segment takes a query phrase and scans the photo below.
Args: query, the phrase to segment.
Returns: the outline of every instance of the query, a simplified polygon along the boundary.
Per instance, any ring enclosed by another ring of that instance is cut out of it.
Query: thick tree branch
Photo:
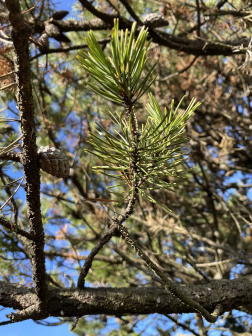
[[[196,56],[217,55],[229,56],[237,54],[245,54],[247,50],[249,43],[249,39],[246,39],[234,41],[228,41],[220,43],[219,42],[205,41],[201,39],[194,40],[183,37],[179,37],[162,32],[158,32],[153,29],[149,29],[150,36],[154,42],[172,49],[185,52],[186,53],[196,55]],[[243,47],[239,49],[240,46],[243,45]]]
[[[64,317],[72,317],[96,314],[101,314],[118,316],[125,315],[136,315],[158,313],[162,314],[181,313],[186,313],[193,312],[192,308],[183,304],[178,300],[161,288],[153,287],[145,287],[143,288],[85,288],[84,290],[70,289],[50,289],[49,293],[48,308],[47,316]],[[245,306],[251,304],[252,294],[252,279],[250,275],[233,280],[219,280],[213,281],[205,285],[192,285],[181,286],[186,293],[206,309],[212,311],[216,305],[221,304],[224,312],[234,309],[242,309],[241,306]],[[24,310],[36,304],[36,296],[33,289],[18,285],[0,282],[0,304],[5,307],[11,307],[14,309]]]
[[[46,301],[47,293],[44,250],[44,234],[40,209],[40,181],[39,168],[37,162],[37,151],[32,93],[30,66],[29,57],[29,46],[28,41],[30,32],[23,19],[18,0],[6,0],[6,5],[9,11],[9,18],[12,28],[12,39],[15,52],[15,60],[14,58],[16,76],[17,90],[17,101],[21,123],[21,134],[23,135],[22,150],[22,154],[21,162],[23,165],[25,177],[26,202],[30,228],[30,234],[35,237],[30,246],[30,250],[32,257],[32,265],[33,279],[35,291],[38,297],[41,302]]]
[[[202,39],[190,39],[185,37],[169,34],[163,31],[155,30],[156,26],[155,24],[148,24],[150,36],[154,43],[179,51],[198,56],[217,55],[229,56],[239,54],[245,54],[247,50],[250,40],[249,38],[240,40],[228,41],[222,42],[222,43],[210,41],[205,41]],[[53,24],[59,28],[61,33],[73,31],[89,31],[90,29],[95,30],[109,30],[113,25],[114,20],[116,17],[115,15],[103,13],[94,8],[87,0],[81,0],[80,3],[98,18],[90,20],[72,21],[74,20],[51,20],[50,23]],[[35,33],[41,33],[45,28],[45,21],[37,20],[33,18],[29,20],[29,24]],[[131,29],[132,22],[124,18],[120,17],[119,22],[120,29]],[[199,21],[198,27],[202,26]]]

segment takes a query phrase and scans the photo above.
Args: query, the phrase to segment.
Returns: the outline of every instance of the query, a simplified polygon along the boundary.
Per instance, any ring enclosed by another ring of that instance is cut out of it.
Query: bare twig
[[[1,87],[0,86],[0,91],[2,91],[11,87],[18,84],[15,83],[12,83],[5,86]]]
[[[186,330],[187,330],[192,333],[192,334],[196,336],[201,336],[193,330],[188,326],[183,323],[179,322],[178,319],[176,319],[173,317],[167,314],[164,314],[164,316],[165,316],[172,321],[177,325],[181,327]]]
[[[20,187],[24,179],[24,175],[21,179],[21,181],[18,186],[12,194],[0,208],[1,211],[12,199]]]
[[[4,75],[2,75],[0,76],[0,80],[6,79],[7,77],[15,73],[16,72],[12,71]]]
[[[31,56],[31,61],[32,61],[44,55],[55,53],[70,52],[68,51],[76,50],[85,49],[87,48],[87,44],[81,44],[83,45],[78,45],[70,47],[64,48],[60,48],[48,49],[32,57]],[[110,38],[108,39],[103,39],[97,42],[100,44],[105,45],[110,42]]]
[[[165,81],[173,77],[181,74],[188,70],[194,63],[198,57],[199,56],[195,56],[192,60],[186,67],[181,70],[177,72],[172,74],[160,79],[160,81]]]

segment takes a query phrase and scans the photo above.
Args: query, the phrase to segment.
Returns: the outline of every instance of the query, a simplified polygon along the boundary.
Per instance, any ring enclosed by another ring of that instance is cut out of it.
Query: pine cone
[[[66,156],[60,152],[61,151],[53,147],[45,146],[47,147],[40,147],[38,151],[40,168],[44,171],[56,177],[60,177],[65,178],[69,176],[70,169],[68,161]]]

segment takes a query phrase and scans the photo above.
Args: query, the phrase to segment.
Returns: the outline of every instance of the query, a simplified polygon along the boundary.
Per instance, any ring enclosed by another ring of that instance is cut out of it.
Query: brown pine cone
[[[66,156],[57,149],[53,147],[45,146],[47,147],[40,147],[38,151],[40,168],[44,171],[56,177],[60,177],[65,178],[69,176],[70,168],[68,161]]]

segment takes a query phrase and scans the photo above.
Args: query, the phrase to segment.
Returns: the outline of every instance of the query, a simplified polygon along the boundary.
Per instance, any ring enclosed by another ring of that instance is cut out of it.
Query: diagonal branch
[[[115,15],[104,13],[98,10],[87,0],[79,0],[83,7],[87,9],[89,11],[95,16],[103,21],[111,27],[113,26],[113,22],[116,17]]]
[[[85,279],[89,271],[92,266],[93,261],[95,257],[107,242],[110,240],[116,229],[116,227],[115,226],[111,226],[111,227],[101,238],[97,244],[91,251],[88,256],[80,272],[79,278],[78,279],[77,288],[82,289],[85,285]]]
[[[131,16],[138,24],[143,25],[142,21],[141,20],[134,11],[130,5],[128,1],[129,0],[120,0],[120,1],[124,6],[127,10],[128,12]]]

